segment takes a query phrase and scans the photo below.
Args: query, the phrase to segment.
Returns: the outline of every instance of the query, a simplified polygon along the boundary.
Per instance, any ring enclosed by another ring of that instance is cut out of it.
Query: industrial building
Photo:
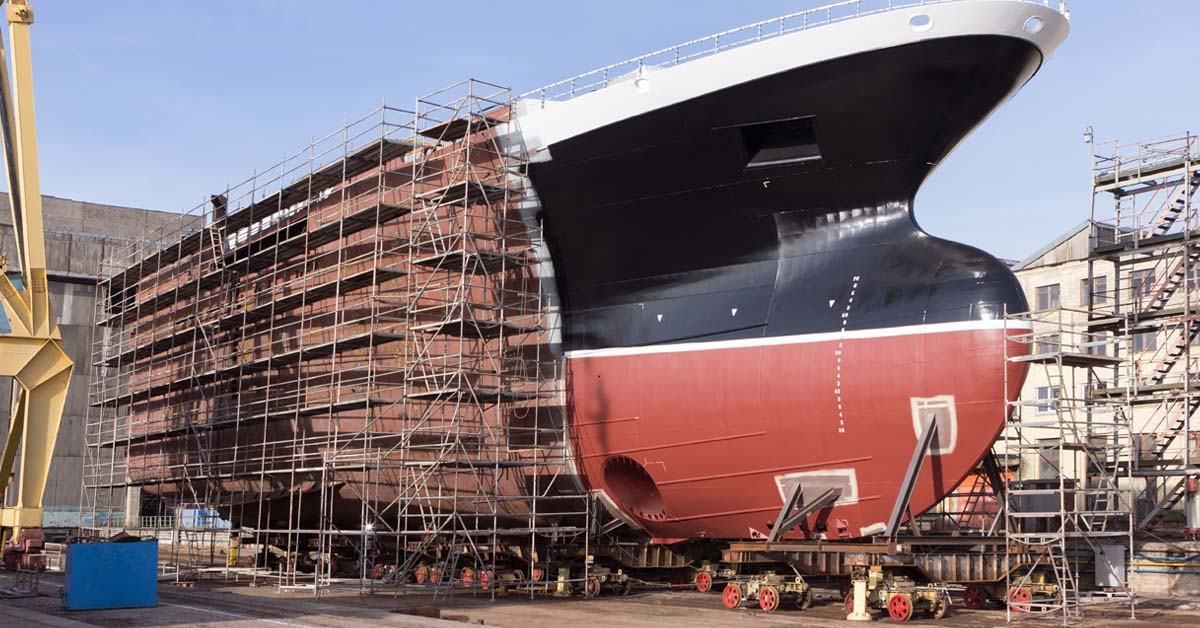
[[[49,276],[49,292],[58,312],[65,348],[79,368],[81,374],[70,387],[62,424],[57,441],[46,495],[47,527],[76,530],[81,524],[80,509],[85,455],[84,434],[88,412],[88,365],[91,352],[95,293],[101,262],[116,251],[143,240],[147,234],[179,219],[177,214],[43,196]],[[0,238],[6,243],[14,241],[11,214],[5,212],[0,215]],[[7,402],[0,405],[0,431],[7,431],[10,407]],[[5,379],[0,385],[0,396],[7,400],[11,398],[11,383]],[[8,205],[8,195],[0,193],[0,204]]]

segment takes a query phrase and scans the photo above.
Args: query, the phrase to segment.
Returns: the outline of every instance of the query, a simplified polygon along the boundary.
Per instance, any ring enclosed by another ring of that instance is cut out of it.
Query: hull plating
[[[616,514],[661,539],[754,538],[768,533],[791,485],[800,480],[809,498],[836,484],[843,498],[789,535],[849,538],[878,533],[891,510],[916,442],[915,415],[936,408],[953,416],[953,443],[934,453],[913,492],[912,511],[922,513],[955,487],[987,451],[1002,427],[1005,404],[1002,314],[1027,309],[1020,287],[1008,267],[982,251],[925,234],[913,218],[911,203],[926,176],[962,139],[1035,73],[1043,58],[1037,46],[1021,38],[983,35],[933,39],[796,68],[569,137],[548,146],[549,159],[530,165],[552,254],[570,375],[568,405],[572,442],[586,487],[602,493]],[[1006,381],[1016,391],[1025,372],[1013,367]],[[774,162],[764,146],[793,158]]]

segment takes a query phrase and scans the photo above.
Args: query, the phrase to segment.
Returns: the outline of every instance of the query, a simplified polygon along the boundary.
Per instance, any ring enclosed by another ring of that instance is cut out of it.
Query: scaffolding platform
[[[163,565],[178,570],[201,568],[315,592],[351,584],[365,592],[404,590],[422,570],[448,574],[444,582],[421,584],[422,590],[448,595],[471,570],[533,571],[530,551],[546,570],[561,562],[581,586],[588,573],[574,564],[591,539],[593,502],[571,479],[567,438],[560,418],[564,397],[561,363],[547,351],[552,325],[539,271],[540,225],[521,217],[526,199],[525,160],[499,137],[513,101],[507,88],[470,80],[423,98],[412,112],[385,106],[232,187],[181,217],[177,229],[155,233],[104,260],[97,294],[84,485],[91,520],[103,524],[148,516],[147,530],[188,536]],[[219,542],[251,547],[233,564],[205,564],[202,552]],[[189,511],[212,512],[220,525],[186,521]]]

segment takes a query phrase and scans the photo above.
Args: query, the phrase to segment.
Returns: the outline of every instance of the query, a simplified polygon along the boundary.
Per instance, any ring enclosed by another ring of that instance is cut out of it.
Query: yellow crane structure
[[[0,549],[8,546],[11,539],[19,539],[22,531],[43,526],[43,498],[73,366],[62,345],[61,336],[49,301],[41,193],[40,191],[29,30],[34,20],[32,8],[26,0],[8,0],[5,6],[11,49],[8,61],[0,41],[0,122],[3,138],[3,151],[20,271],[9,273],[7,256],[0,256],[0,300],[12,331],[0,335],[0,376],[13,377],[16,394],[9,428],[0,455],[0,485],[4,499],[0,504]],[[16,506],[7,506],[9,492],[16,478]],[[19,453],[19,474],[13,470]]]

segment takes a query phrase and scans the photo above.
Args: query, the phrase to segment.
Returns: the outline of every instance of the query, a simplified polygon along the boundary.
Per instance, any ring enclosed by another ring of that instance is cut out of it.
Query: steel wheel
[[[844,600],[844,611],[847,616],[851,615],[854,611],[854,596],[852,592],[845,595]]]
[[[468,585],[472,585],[475,579],[475,575],[473,570],[469,567],[463,569],[461,573],[461,579],[464,584]]]
[[[889,599],[887,607],[889,615],[893,621],[902,623],[911,620],[913,613],[913,602],[910,596],[906,594],[893,594]]]
[[[796,601],[796,607],[800,610],[807,610],[812,607],[813,595],[811,590],[807,589],[797,596]]]
[[[441,569],[438,567],[433,567],[429,572],[429,582],[433,584],[439,583],[441,578]]]
[[[429,577],[429,572],[428,567],[422,564],[417,567],[415,573],[415,579],[418,584],[423,584],[427,582]]]
[[[589,576],[585,585],[585,596],[589,598],[594,598],[599,596],[601,591],[601,583],[598,577],[594,576]]]
[[[1030,609],[1032,598],[1032,593],[1027,587],[1015,587],[1009,591],[1008,602],[1011,609],[1015,612],[1026,612]]]
[[[932,608],[932,617],[936,620],[940,620],[947,616],[951,606],[951,602],[947,594],[942,592],[938,592],[936,600]]]
[[[545,572],[543,568],[538,567],[534,567],[531,571],[531,576],[533,581],[537,582],[541,582],[545,576]]]
[[[726,586],[722,594],[722,601],[725,607],[732,610],[739,608],[743,595],[741,587],[737,583],[729,582]]]
[[[706,571],[701,571],[696,574],[695,582],[696,590],[702,593],[707,593],[711,591],[713,584],[712,578],[710,573]]]
[[[853,592],[853,584],[852,579],[848,578],[839,583],[839,591],[840,595],[844,598]]]
[[[975,585],[968,585],[963,596],[963,603],[966,608],[976,610],[984,608],[987,603],[987,597],[981,588]]]
[[[479,581],[481,588],[488,589],[493,579],[493,575],[491,570],[482,570],[479,574]]]
[[[760,608],[765,612],[769,613],[778,609],[780,602],[780,594],[776,587],[769,585],[765,585],[759,589],[758,596],[758,603]]]

